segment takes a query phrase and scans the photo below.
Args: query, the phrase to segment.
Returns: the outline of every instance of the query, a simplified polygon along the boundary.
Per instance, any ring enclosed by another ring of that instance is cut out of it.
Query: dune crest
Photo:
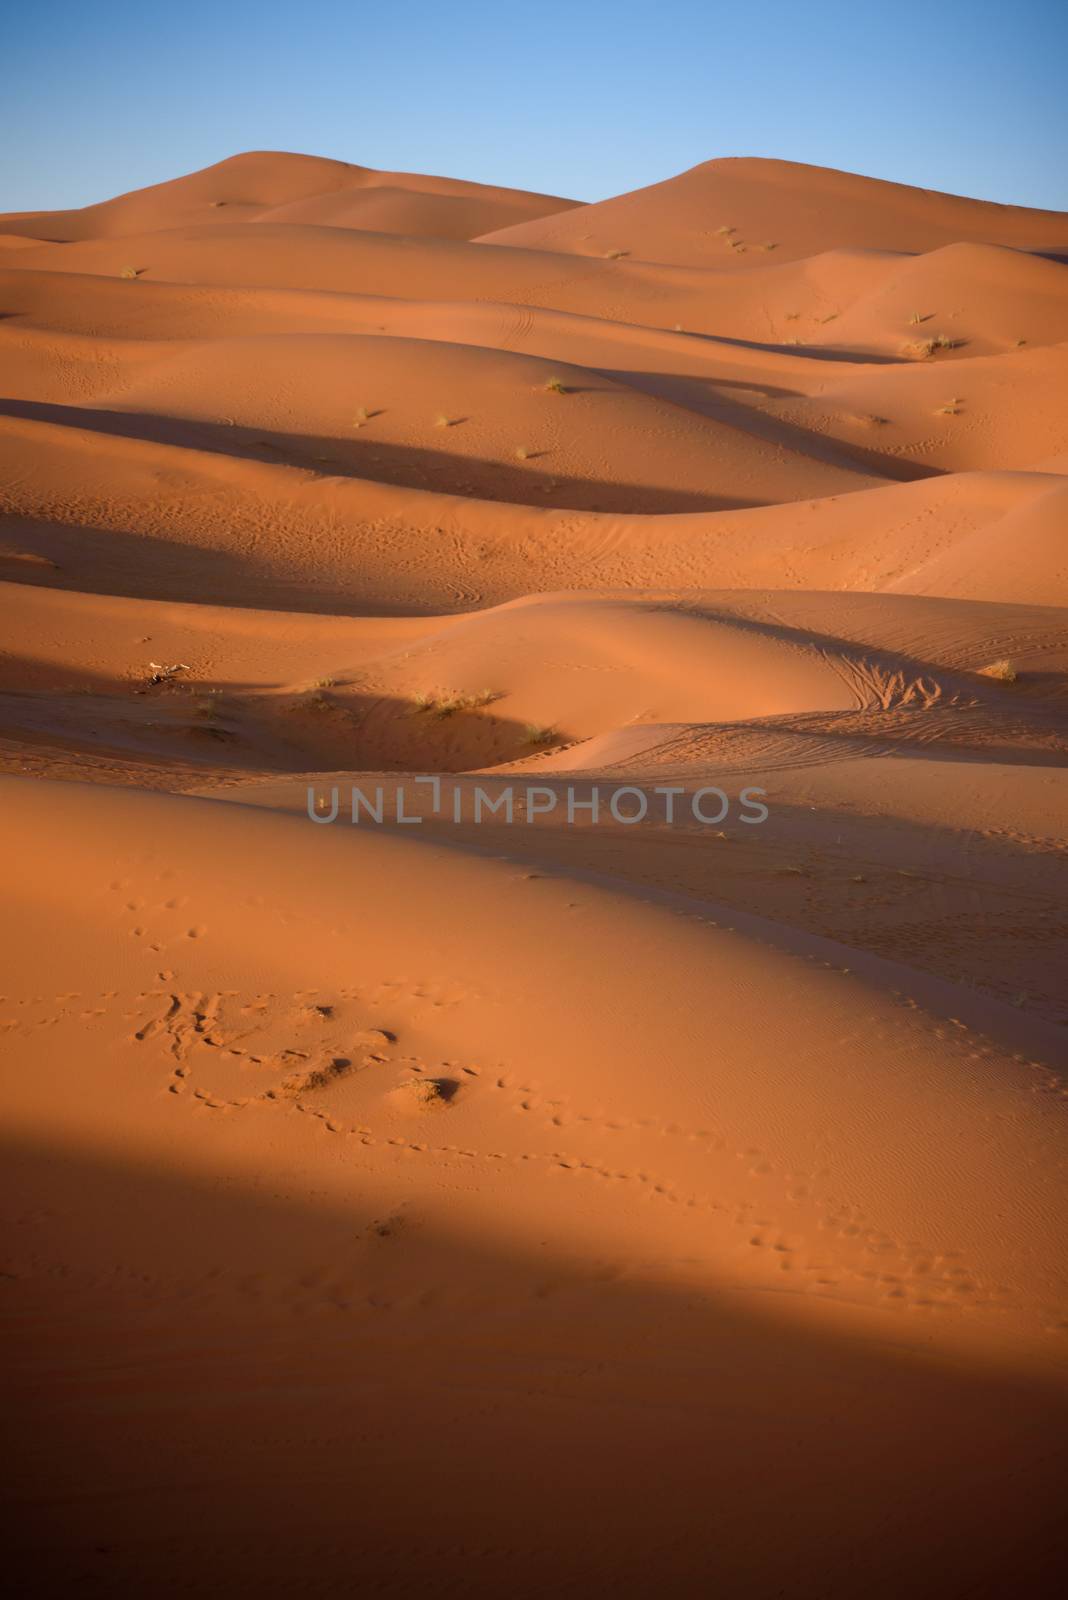
[[[555,216],[487,234],[484,242],[596,254],[596,245],[611,237],[610,248],[648,260],[690,265],[715,264],[722,269],[748,270],[773,251],[778,259],[798,259],[826,249],[853,248],[915,252],[971,241],[1049,252],[1068,246],[1068,225],[1063,214],[983,202],[835,170],[779,160],[733,157],[705,162],[667,180],[576,210],[572,216]]]
[[[0,215],[0,235],[21,235],[58,242],[115,237],[190,224],[283,218],[346,227],[368,226],[360,217],[377,218],[378,231],[434,235],[440,222],[443,237],[467,238],[490,227],[508,225],[564,210],[575,201],[432,176],[381,172],[349,163],[284,152],[255,151],[236,155],[205,169],[77,210]],[[405,226],[381,227],[386,217]],[[386,206],[375,205],[376,192],[386,198]]]

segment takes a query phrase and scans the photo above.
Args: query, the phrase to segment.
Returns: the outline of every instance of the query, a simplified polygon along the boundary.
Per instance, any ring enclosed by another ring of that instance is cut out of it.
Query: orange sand
[[[1063,1561],[1066,1287],[1064,931],[1068,606],[1068,220],[770,160],[719,161],[600,205],[261,152],[80,211],[0,217],[0,801],[7,847],[0,1012],[5,1118],[6,1410],[15,1448],[8,1564],[23,1588],[114,1595],[724,1595],[748,1600],[1041,1594]],[[566,794],[674,788],[683,820],[566,825]],[[312,827],[304,812],[314,794],[405,794],[414,825]],[[769,820],[700,825],[685,808],[708,787],[764,790]],[[473,823],[474,797],[555,797],[555,811]],[[463,819],[435,814],[413,775],[440,774]]]

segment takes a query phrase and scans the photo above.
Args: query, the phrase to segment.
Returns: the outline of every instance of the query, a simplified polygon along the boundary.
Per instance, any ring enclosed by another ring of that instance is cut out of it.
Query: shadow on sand
[[[82,1153],[18,1143],[5,1151],[5,1205],[14,1253],[2,1285],[6,1303],[5,1410],[13,1462],[5,1565],[22,1592],[157,1596],[251,1592],[270,1596],[615,1594],[812,1600],[1052,1593],[1063,1540],[1064,1395],[1019,1374],[975,1369],[895,1344],[893,1316],[864,1339],[826,1334],[798,1297],[708,1287],[657,1286],[625,1263],[565,1257],[549,1239],[504,1251],[485,1238],[458,1237],[404,1198],[403,1171],[387,1167],[393,1204],[376,1193],[360,1140],[322,1132],[324,1158],[352,1164],[348,1201],[310,1203],[263,1168],[255,1190],[233,1172],[188,1179]],[[581,1209],[583,1177],[561,1172]],[[474,1182],[459,1155],[448,1181]],[[184,1135],[210,1151],[210,1125]]]

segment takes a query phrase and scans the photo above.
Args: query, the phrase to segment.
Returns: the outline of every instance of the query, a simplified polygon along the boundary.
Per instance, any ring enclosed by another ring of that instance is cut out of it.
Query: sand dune
[[[546,1398],[514,1369],[579,1322],[600,1352],[594,1382],[567,1361],[553,1445],[574,1405],[593,1430],[616,1427],[623,1384],[645,1447],[674,1436],[648,1515],[664,1516],[684,1481],[712,1473],[725,1528],[714,1566],[766,1593],[781,1579],[777,1545],[757,1539],[764,1514],[727,1460],[755,1451],[754,1470],[775,1471],[779,1426],[752,1440],[752,1399],[792,1393],[790,1430],[808,1438],[836,1406],[835,1451],[821,1461],[791,1553],[821,1550],[832,1497],[837,1550],[874,1535],[887,1497],[916,1517],[948,1465],[972,1507],[1010,1511],[1040,1560],[1052,1510],[1035,1492],[1034,1449],[1052,1446],[1059,1417],[1039,1383],[1049,1359],[1050,1260],[1064,1224],[1062,1190],[1035,1186],[1035,1165],[1055,1170],[1054,1111],[1043,1074],[997,1041],[1005,1020],[911,975],[770,928],[725,926],[713,907],[659,906],[402,840],[311,831],[304,822],[191,802],[7,783],[3,801],[16,864],[49,852],[56,889],[19,867],[7,883],[24,935],[5,984],[26,1002],[14,1020],[23,1070],[7,1111],[23,1205],[49,1194],[49,1213],[16,1231],[17,1244],[70,1262],[68,1297],[117,1280],[83,1350],[83,1393],[106,1407],[102,1353],[119,1327],[140,1327],[149,1305],[169,1323],[170,1405],[195,1405],[233,1461],[254,1459],[230,1391],[232,1355],[256,1326],[254,1372],[299,1347],[303,1370],[317,1373],[283,1480],[321,1482],[313,1461],[337,1386],[350,1382],[352,1338],[367,1342],[374,1381],[364,1422],[381,1427],[432,1351],[454,1405],[473,1381],[482,1397],[468,1441],[490,1449],[502,1407],[524,1431]],[[699,1359],[681,1384],[626,1352],[698,1285],[725,1318],[711,1365]],[[376,1448],[374,1472],[332,1441],[333,1478],[359,1490],[361,1559],[376,1571],[396,1536],[390,1506],[405,1495],[406,1451]],[[469,1526],[489,1528],[549,1465],[537,1446],[464,1511]],[[631,1561],[633,1496],[621,1487],[594,1540],[601,1570],[622,1575]],[[177,1183],[221,1207],[160,1257],[158,1231]],[[118,1176],[78,1179],[89,1153],[117,1172],[151,1166],[161,1193],[124,1207]],[[136,1581],[172,1522],[166,1500],[147,1507],[128,1570]],[[985,1541],[958,1538],[951,1519],[939,1546],[959,1576],[990,1570]],[[486,1559],[491,1576],[522,1552],[541,1581],[543,1531],[528,1528]],[[914,1426],[884,1433],[893,1411],[940,1417],[941,1447],[918,1451]],[[417,1550],[460,1512],[457,1478],[447,1475]],[[291,1219],[255,1244],[257,1208],[282,1187]],[[26,1159],[43,1147],[69,1153],[66,1183],[43,1182]],[[976,1378],[957,1392],[922,1348],[932,1339]],[[255,1573],[296,1556],[283,1530],[258,1540]],[[192,1344],[206,1310],[215,1331],[214,1377],[203,1376]],[[205,1436],[180,1428],[170,1470],[189,1475]],[[892,1346],[878,1382],[862,1354],[875,1327]],[[553,1534],[557,1556],[582,1551],[580,1528],[566,1518]],[[821,1583],[848,1592],[850,1561],[824,1557]],[[1007,1368],[1030,1365],[1032,1394],[1001,1395]],[[718,1418],[714,1448],[680,1422],[694,1411]],[[693,1558],[684,1543],[668,1560],[668,1581],[685,1582]],[[138,1421],[122,1429],[131,1466],[148,1442]],[[20,1355],[20,1371],[47,1372],[49,1343]],[[317,1248],[294,1227],[294,1207],[321,1221]],[[839,1041],[864,1037],[864,1074],[858,1077]],[[731,1307],[749,1302],[750,1334],[739,1345]],[[932,1166],[924,1131],[936,1119],[944,1158]],[[602,1004],[620,969],[632,973],[627,996]],[[117,829],[127,843],[118,879],[107,861]],[[76,1504],[60,1523],[75,1544],[84,1521]],[[67,1416],[72,1446],[87,1440],[83,1422]]]
[[[827,331],[843,348],[916,360],[923,357],[926,341],[944,335],[951,344],[934,352],[939,363],[1063,341],[1068,334],[1068,298],[1061,263],[1017,250],[976,243],[955,243],[917,256],[896,259],[869,291],[844,300]]]
[[[621,1593],[833,1600],[1052,1592],[1063,1548],[1065,1264],[1063,830],[1068,742],[1067,220],[773,160],[724,160],[598,204],[267,151],[74,211],[0,217],[0,798],[7,852],[0,1037],[5,1087],[9,1417],[20,1458],[9,1569],[24,1586],[177,1596],[213,1585],[275,1593]]]
[[[950,472],[1030,466],[1068,449],[1068,422],[1059,405],[1068,363],[1068,343],[1040,349],[974,358],[946,369],[938,363],[922,360],[920,370],[842,367],[842,378],[829,381],[805,399],[770,399],[765,410],[782,420],[823,435],[856,440],[878,436],[875,452]],[[1025,394],[1034,411],[1016,405],[1013,398]]]
[[[734,158],[706,162],[666,181],[564,214],[494,232],[486,242],[592,255],[616,250],[643,260],[744,270],[774,252],[779,259],[796,260],[830,248],[853,248],[921,252],[964,241],[1004,245],[1033,251],[1058,252],[1068,247],[1068,224],[1062,214],[988,203],[786,161]]]
[[[297,199],[265,211],[258,220],[312,224],[398,234],[408,237],[422,236],[468,240],[486,231],[487,224],[503,226],[540,215],[548,204],[544,197],[530,196],[514,192],[488,190],[485,194],[427,190],[382,181],[353,192],[343,191]]]
[[[413,472],[407,486],[341,476],[342,454],[303,467],[279,464],[271,451],[251,455],[146,440],[86,423],[77,413],[54,421],[23,406],[0,422],[0,463],[5,463],[7,515],[0,524],[0,561],[19,563],[20,580],[111,593],[305,610],[440,611],[516,598],[535,588],[650,588],[685,585],[878,590],[1041,603],[1064,598],[1068,569],[1060,531],[1065,482],[1059,473],[963,473],[756,510],[649,517],[517,505],[503,518],[495,502],[435,491]],[[181,493],[161,501],[161,484]]]
[[[445,237],[472,237],[456,227],[481,231],[562,211],[575,202],[554,197],[430,176],[379,172],[353,164],[282,152],[250,152],[230,158],[208,168],[78,210],[0,215],[0,233],[61,242],[114,237],[189,224],[256,220],[276,216],[343,227],[367,226],[356,219],[365,212],[377,217],[377,231],[434,233],[433,221],[445,222]]]
[[[12,365],[12,394],[31,402],[21,414],[70,425],[273,459],[366,480],[432,484],[446,492],[531,504],[544,495],[562,504],[632,512],[676,511],[775,502],[868,486],[873,476],[752,435],[726,411],[711,418],[580,366],[462,344],[360,335],[289,334],[179,346],[86,341],[81,336],[26,340]],[[9,415],[21,413],[15,398],[2,403]]]

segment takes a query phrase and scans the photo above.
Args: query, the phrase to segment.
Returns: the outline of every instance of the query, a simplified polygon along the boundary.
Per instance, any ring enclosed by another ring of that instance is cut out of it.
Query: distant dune
[[[1052,1593],[1062,1572],[1066,1396],[1064,842],[1068,753],[1068,219],[775,160],[720,160],[600,204],[263,151],[80,210],[0,217],[0,801],[7,844],[0,1036],[4,1072],[8,1417],[18,1454],[8,1565],[22,1587],[113,1594],[607,1594],[841,1600]]]
[[[263,219],[314,222],[346,227],[373,226],[380,231],[472,238],[466,227],[483,232],[565,210],[576,203],[565,199],[449,179],[403,173],[383,173],[347,163],[282,152],[248,152],[200,171],[77,210],[27,213],[0,217],[0,231],[54,241],[106,238],[208,222],[254,221]],[[405,226],[384,225],[387,217]]]
[[[1063,214],[993,204],[792,162],[748,158],[709,161],[668,180],[559,216],[550,216],[487,235],[483,241],[591,255],[609,251],[676,264],[745,269],[771,251],[780,259],[795,260],[827,250],[844,248],[924,252],[963,242],[997,244],[1035,251],[1068,251],[1068,221]]]

